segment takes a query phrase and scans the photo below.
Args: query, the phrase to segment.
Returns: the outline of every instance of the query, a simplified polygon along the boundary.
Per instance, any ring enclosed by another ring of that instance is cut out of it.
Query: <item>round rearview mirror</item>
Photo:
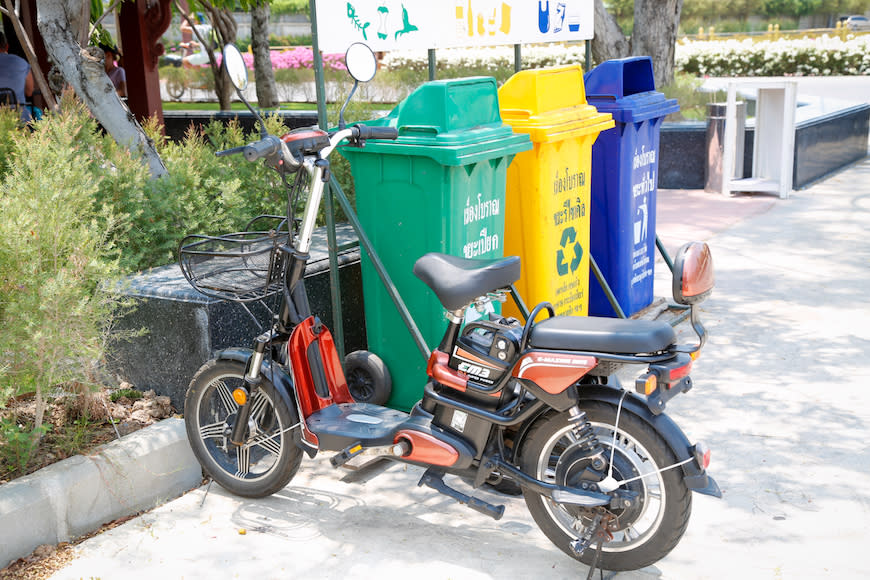
[[[377,69],[377,60],[373,51],[366,45],[362,43],[354,43],[346,51],[345,61],[348,72],[357,82],[368,82],[374,77]]]
[[[230,79],[233,85],[239,90],[244,90],[248,84],[248,71],[241,53],[235,45],[231,44],[226,44],[223,50],[223,63]]]

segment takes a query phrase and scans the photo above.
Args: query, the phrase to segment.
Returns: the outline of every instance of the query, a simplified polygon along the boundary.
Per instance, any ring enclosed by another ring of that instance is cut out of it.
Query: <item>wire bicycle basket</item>
[[[215,236],[195,234],[186,236],[181,242],[179,250],[179,263],[184,276],[195,289],[209,297],[243,303],[261,300],[280,291],[285,262],[284,255],[279,248],[289,243],[290,237],[286,217],[263,215],[251,220],[244,231]]]

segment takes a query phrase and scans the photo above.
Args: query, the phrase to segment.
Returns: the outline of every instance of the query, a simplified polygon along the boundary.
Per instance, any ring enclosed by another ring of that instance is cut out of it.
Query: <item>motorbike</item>
[[[487,516],[499,520],[506,509],[457,488],[453,481],[467,481],[474,490],[485,485],[518,490],[540,529],[561,551],[595,569],[634,570],[656,563],[675,547],[689,524],[693,492],[721,498],[719,486],[707,472],[711,450],[702,442],[693,443],[664,411],[669,400],[693,387],[690,371],[707,337],[696,307],[713,291],[713,259],[706,243],[685,244],[674,257],[673,298],[688,311],[697,339],[681,345],[672,326],[664,321],[557,316],[549,302],[535,306],[524,321],[495,314],[494,304],[512,295],[519,305],[514,286],[521,274],[521,258],[468,259],[432,252],[418,258],[413,271],[435,294],[446,312],[446,329],[421,378],[422,398],[409,413],[354,399],[331,333],[309,307],[303,275],[329,170],[329,156],[338,146],[363,147],[371,139],[397,139],[396,127],[345,124],[343,113],[360,82],[370,81],[377,69],[375,57],[365,44],[353,44],[346,54],[347,68],[355,82],[334,131],[305,127],[278,137],[261,130],[260,140],[216,154],[241,154],[277,170],[289,189],[286,216],[267,216],[269,226],[224,236],[188,236],[180,247],[180,262],[187,279],[204,294],[245,303],[275,295],[280,304],[271,324],[249,347],[224,349],[197,371],[185,396],[184,417],[191,446],[204,471],[220,485],[240,497],[259,498],[278,492],[290,482],[304,457],[330,452],[333,467],[356,467],[383,460],[423,467],[419,483]],[[224,50],[224,65],[241,99],[248,76],[240,52],[230,44]],[[356,358],[370,363],[362,369],[372,381],[383,376],[383,364],[374,355]],[[630,365],[638,365],[634,389],[624,388],[613,376]],[[472,323],[465,319],[469,311],[487,312]],[[304,212],[295,216],[293,200],[304,203]]]

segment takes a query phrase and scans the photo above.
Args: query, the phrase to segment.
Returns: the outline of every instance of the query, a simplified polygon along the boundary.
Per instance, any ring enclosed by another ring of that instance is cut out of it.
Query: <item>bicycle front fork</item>
[[[262,381],[261,370],[267,346],[271,343],[274,334],[271,330],[255,338],[254,351],[249,361],[244,380],[244,385],[234,390],[232,394],[234,400],[239,406],[235,422],[232,427],[229,439],[232,444],[238,446],[243,445],[246,439],[247,426],[251,413],[251,399]]]

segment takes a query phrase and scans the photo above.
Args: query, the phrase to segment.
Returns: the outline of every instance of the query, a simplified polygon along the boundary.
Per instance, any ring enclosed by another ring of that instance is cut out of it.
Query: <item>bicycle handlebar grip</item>
[[[355,127],[359,132],[359,139],[364,140],[368,139],[383,140],[396,140],[398,137],[398,130],[394,127],[385,127],[361,125],[356,125]]]
[[[280,150],[281,141],[276,137],[270,135],[259,141],[249,144],[244,147],[243,153],[247,161],[254,161],[261,158],[274,155]]]

